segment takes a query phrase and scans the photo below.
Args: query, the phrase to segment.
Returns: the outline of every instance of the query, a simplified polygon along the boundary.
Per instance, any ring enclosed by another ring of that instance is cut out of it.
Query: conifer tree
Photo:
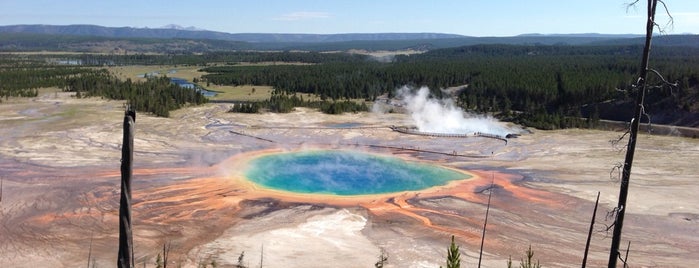
[[[452,234],[450,247],[448,249],[447,264],[447,268],[460,268],[460,257],[459,246],[455,244],[455,239],[453,235]]]

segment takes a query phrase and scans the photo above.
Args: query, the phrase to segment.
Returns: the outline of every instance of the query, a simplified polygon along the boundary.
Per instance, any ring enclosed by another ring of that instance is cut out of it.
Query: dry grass
[[[215,100],[225,100],[248,101],[258,101],[265,100],[269,99],[273,90],[272,86],[255,86],[251,85],[237,86],[227,86],[211,85],[206,88],[213,91],[216,91],[218,94],[210,99]]]
[[[123,66],[109,67],[107,68],[110,72],[118,77],[118,78],[123,80],[130,79],[134,81],[142,81],[146,79],[140,76],[144,74],[157,72],[161,75],[166,75],[169,77],[175,77],[185,79],[191,82],[194,78],[198,78],[207,73],[197,71],[203,67],[197,66],[189,66],[167,65],[154,66],[144,65],[133,65],[131,66]],[[173,74],[169,72],[174,71]]]
[[[235,66],[260,66],[279,65],[315,65],[315,63],[294,62],[271,61],[270,61],[265,61],[267,62],[241,62],[236,64]]]

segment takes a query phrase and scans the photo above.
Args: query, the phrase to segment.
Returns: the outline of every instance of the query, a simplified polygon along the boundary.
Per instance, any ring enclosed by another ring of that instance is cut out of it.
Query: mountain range
[[[344,51],[352,49],[375,50],[425,50],[483,44],[538,45],[642,45],[644,40],[644,36],[629,34],[600,34],[594,33],[572,34],[525,34],[507,37],[478,37],[439,33],[354,33],[332,34],[250,33],[226,33],[171,24],[158,28],[108,27],[93,25],[14,25],[0,26],[0,51],[33,51],[38,50],[94,52],[109,52],[125,50],[137,52],[196,53],[211,51],[240,50],[294,50],[317,51]],[[676,46],[699,47],[699,35],[670,35],[654,37],[654,44],[662,46]]]
[[[354,41],[360,40],[365,41],[396,40],[434,39],[455,38],[461,38],[466,36],[453,34],[431,33],[362,33],[340,34],[300,34],[278,33],[228,33],[198,29],[193,27],[184,27],[173,24],[158,28],[109,27],[93,25],[16,25],[0,26],[0,33],[25,33],[80,36],[93,36],[113,38],[154,38],[167,39],[171,38],[192,39],[202,39],[249,42],[257,43],[264,42],[307,43],[337,42]]]

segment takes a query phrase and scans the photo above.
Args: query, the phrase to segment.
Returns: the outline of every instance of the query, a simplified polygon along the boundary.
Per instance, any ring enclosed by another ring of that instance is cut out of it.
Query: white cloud
[[[275,20],[288,21],[294,21],[314,19],[324,19],[332,17],[329,13],[325,12],[314,12],[304,11],[300,11],[298,12],[293,12],[285,14],[282,15],[276,18],[273,19]]]

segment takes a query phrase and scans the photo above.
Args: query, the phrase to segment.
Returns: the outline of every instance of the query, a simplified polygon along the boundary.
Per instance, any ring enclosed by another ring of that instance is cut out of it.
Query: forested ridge
[[[481,37],[448,35],[431,33],[405,33],[343,34],[326,35],[306,34],[237,34],[222,38],[221,33],[206,34],[200,31],[179,31],[168,29],[131,29],[157,32],[137,34],[133,30],[124,32],[125,28],[114,28],[90,29],[83,26],[63,26],[76,28],[59,30],[60,26],[42,25],[0,26],[0,51],[14,52],[27,51],[62,51],[104,53],[122,52],[139,53],[170,53],[186,55],[191,54],[208,53],[214,51],[314,51],[321,52],[344,51],[355,49],[374,51],[381,50],[403,50],[407,49],[426,50],[481,44],[502,44],[525,45],[539,44],[552,45],[643,45],[643,38],[639,35],[572,34],[552,35],[531,34],[505,37]],[[699,47],[699,35],[682,34],[678,35],[659,35],[654,38],[654,45]]]
[[[310,93],[335,100],[350,99],[360,99],[373,100],[383,94],[391,95],[396,88],[406,85],[417,87],[428,86],[436,98],[444,95],[440,89],[468,84],[466,89],[458,92],[457,104],[468,111],[489,112],[532,126],[547,129],[582,126],[585,122],[569,118],[584,118],[597,119],[600,115],[596,104],[628,100],[627,93],[633,83],[638,72],[638,56],[643,48],[639,46],[552,46],[478,45],[464,47],[436,50],[420,54],[396,57],[394,62],[382,63],[369,61],[349,62],[332,62],[303,66],[274,65],[260,66],[229,66],[209,67],[201,70],[209,72],[201,78],[210,83],[229,85],[273,85],[276,94],[291,95],[297,92]],[[678,82],[678,87],[654,90],[648,97],[648,111],[655,109],[675,109],[679,111],[697,112],[696,104],[699,87],[699,48],[658,47],[653,50],[653,68],[662,71],[667,81]],[[659,77],[653,77],[649,83],[660,83]]]
[[[453,97],[458,105],[468,111],[491,113],[501,118],[544,129],[587,126],[598,119],[620,119],[624,105],[630,101],[628,92],[638,73],[638,56],[643,48],[639,45],[568,46],[564,45],[511,45],[494,44],[466,46],[428,51],[422,54],[396,55],[391,62],[374,61],[369,56],[343,53],[292,52],[288,51],[264,52],[244,51],[212,52],[199,55],[87,54],[0,56],[0,96],[36,96],[38,88],[53,86],[80,93],[79,96],[97,96],[128,100],[139,109],[163,116],[187,103],[198,104],[207,100],[191,90],[178,89],[165,78],[143,82],[121,81],[101,70],[83,66],[180,64],[202,66],[201,70],[209,73],[196,80],[202,84],[235,85],[265,85],[274,87],[273,97],[264,102],[235,107],[231,111],[256,112],[263,108],[276,112],[289,112],[296,106],[317,108],[329,113],[336,113],[367,110],[367,104],[357,100],[374,101],[381,95],[391,96],[402,86],[429,87],[434,97]],[[648,93],[646,110],[661,123],[675,123],[694,126],[697,120],[676,120],[678,116],[692,115],[699,119],[699,47],[657,46],[652,51],[652,68],[661,72],[667,81],[677,82],[678,87],[655,89]],[[309,93],[320,97],[320,101],[303,100],[295,93]],[[465,86],[465,89],[446,93],[442,89]],[[66,61],[77,61],[81,66],[65,65]],[[656,84],[661,81],[653,75],[649,83]]]

